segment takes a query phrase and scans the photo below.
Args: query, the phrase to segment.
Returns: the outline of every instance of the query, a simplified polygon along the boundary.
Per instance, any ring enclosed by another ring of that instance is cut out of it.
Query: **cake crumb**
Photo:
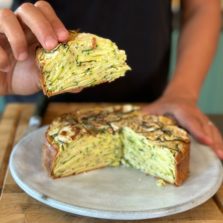
[[[162,179],[157,179],[156,184],[158,187],[164,187],[166,184],[166,182]]]
[[[122,109],[124,113],[132,112],[134,109],[132,105],[130,104],[127,104],[123,105]]]

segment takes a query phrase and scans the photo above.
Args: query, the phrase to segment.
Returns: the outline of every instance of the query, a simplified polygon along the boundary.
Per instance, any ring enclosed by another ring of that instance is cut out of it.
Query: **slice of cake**
[[[68,43],[60,43],[57,48],[49,52],[45,51],[42,47],[37,49],[36,54],[37,62],[41,71],[40,75],[42,88],[45,95],[50,96],[78,89],[92,86],[106,82],[110,82],[124,75],[126,71],[130,70],[130,68],[126,63],[126,55],[124,50],[119,50],[116,44],[110,40],[88,33],[79,33],[74,31],[70,31],[70,37]]]
[[[46,133],[46,143],[44,147],[44,163],[51,176],[55,178],[77,174],[95,169],[110,166],[118,166],[122,164],[159,178],[176,185],[181,185],[188,175],[189,169],[189,151],[190,142],[189,137],[186,131],[176,125],[175,121],[167,117],[145,115],[140,112],[138,107],[127,105],[122,106],[117,106],[101,108],[83,109],[62,116],[54,120],[49,127]]]

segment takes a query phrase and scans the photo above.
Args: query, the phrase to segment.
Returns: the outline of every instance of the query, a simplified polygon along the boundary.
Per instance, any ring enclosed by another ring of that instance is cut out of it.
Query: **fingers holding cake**
[[[173,100],[161,99],[149,105],[144,107],[143,111],[150,114],[161,115],[166,115],[166,114],[170,115],[175,119],[176,119],[180,126],[181,126],[188,130],[192,136],[200,142],[207,145],[211,147],[219,158],[223,160],[223,141],[222,136],[220,132],[213,122],[211,122],[207,116],[203,113],[200,110],[195,104],[182,100]]]
[[[35,36],[38,41],[44,48],[48,50],[52,50],[60,42],[65,41],[69,38],[69,34],[65,27],[56,14],[50,5],[50,4],[44,1],[37,1],[34,5],[30,3],[24,3],[14,12],[8,9],[0,9],[0,32],[5,38],[9,43],[14,56],[16,60],[22,61],[26,59],[28,54],[28,49],[27,34],[26,30],[30,30],[33,35]],[[1,42],[2,49],[4,48],[2,40]],[[4,57],[4,51],[3,53],[1,49],[1,53]]]
[[[19,94],[24,95],[36,93],[39,90],[37,86],[40,78],[37,78],[39,71],[37,64],[35,62],[35,51],[37,46],[41,45],[46,51],[50,51],[56,47],[61,42],[66,42],[69,36],[69,33],[54,11],[50,4],[45,1],[38,1],[34,4],[27,2],[21,5],[14,11],[7,9],[0,9],[0,61],[1,83],[0,90],[0,95],[13,94]]]
[[[203,123],[204,128],[207,134],[211,135],[212,141],[211,146],[219,157],[222,159],[223,159],[223,140],[222,136],[220,132],[213,122],[212,123],[209,119],[205,119]]]
[[[56,32],[53,27],[49,20],[47,19],[39,8],[30,3],[24,3],[17,9],[15,13],[18,18],[21,22],[23,24],[29,28],[43,47],[48,50],[50,50],[54,48],[58,44],[58,40]]]
[[[223,159],[223,141],[222,136],[219,130],[211,120],[204,114],[198,109],[197,110],[193,112],[193,117],[191,113],[187,114],[187,117],[184,122],[188,122],[186,123],[188,124],[184,125],[188,130],[196,139],[202,143],[209,145],[215,152],[220,159]]]
[[[0,40],[0,44],[1,48],[0,53],[1,60],[2,62],[0,68],[2,71],[7,69],[9,66],[9,58],[8,51],[6,47],[6,45],[10,44],[14,57],[18,60],[24,60],[27,56],[27,45],[25,35],[21,26],[18,20],[13,12],[8,9],[1,9],[0,12],[0,32],[2,35]],[[14,34],[16,33],[17,35]]]
[[[67,40],[69,36],[69,33],[61,21],[57,16],[55,12],[51,6],[47,1],[38,1],[33,5],[36,7],[40,10],[45,17],[50,23],[57,36],[57,39],[60,41],[58,42],[63,42]]]

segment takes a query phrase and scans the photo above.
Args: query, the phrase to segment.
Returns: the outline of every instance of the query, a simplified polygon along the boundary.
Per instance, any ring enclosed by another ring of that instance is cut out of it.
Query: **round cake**
[[[44,164],[51,176],[55,178],[78,174],[98,168],[109,167],[116,167],[122,165],[136,169],[175,185],[180,185],[185,181],[188,176],[189,171],[190,141],[189,136],[185,130],[177,126],[176,122],[171,118],[163,116],[146,115],[141,112],[139,107],[130,105],[102,107],[76,110],[73,113],[65,114],[57,118],[50,124],[46,133],[46,142],[43,149],[43,158]]]

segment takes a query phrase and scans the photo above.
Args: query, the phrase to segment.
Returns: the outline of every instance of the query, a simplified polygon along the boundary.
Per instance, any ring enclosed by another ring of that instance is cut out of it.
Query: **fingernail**
[[[202,143],[206,144],[210,146],[213,144],[213,140],[209,137],[205,135],[201,134],[202,135],[198,136],[198,140]]]
[[[216,152],[221,159],[223,159],[223,150],[219,150],[221,149],[217,150],[216,151]]]
[[[68,40],[66,39],[70,36],[69,35],[68,31],[64,30],[60,30],[59,32],[58,30],[58,36],[60,41],[61,41]]]
[[[45,41],[45,45],[47,49],[53,49],[55,46],[56,48],[57,42],[58,44],[57,40],[56,40],[50,36],[48,36]]]
[[[21,61],[22,61],[26,59],[28,55],[27,52],[23,52],[18,55],[18,60]]]
[[[206,140],[206,142],[208,145],[212,145],[213,141],[211,138],[207,137]]]

